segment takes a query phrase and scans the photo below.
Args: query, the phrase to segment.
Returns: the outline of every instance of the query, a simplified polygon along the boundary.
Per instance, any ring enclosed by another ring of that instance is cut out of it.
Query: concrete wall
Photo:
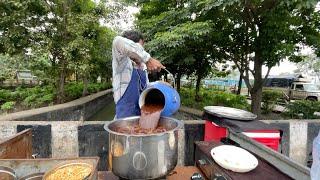
[[[103,128],[105,122],[97,121],[88,122],[78,121],[70,121],[60,122],[56,121],[52,122],[46,121],[0,121],[0,140],[5,138],[30,127],[33,129],[33,153],[42,158],[53,157],[59,158],[68,157],[91,156],[98,156],[101,158],[99,168],[104,170],[107,166],[108,142],[108,134]],[[285,120],[281,121],[264,121],[277,126],[283,130],[283,138],[281,144],[281,152],[297,162],[306,165],[310,154],[312,150],[312,141],[319,131],[320,127],[320,120]],[[190,120],[185,122],[184,130],[179,131],[179,149],[178,160],[179,164],[192,165],[194,164],[194,142],[197,141],[203,140],[204,134],[204,121],[200,120]]]
[[[104,91],[75,100],[67,103],[51,106],[13,113],[8,114],[0,116],[0,121],[77,121],[86,120],[89,118],[102,108],[109,103],[113,103],[112,90],[110,89]]]
[[[312,144],[314,139],[318,134],[320,130],[320,120],[280,120],[274,121],[266,120],[263,122],[269,123],[275,125],[280,128],[283,132],[282,143],[282,148],[281,146],[282,153],[299,163],[304,165],[311,166],[312,156]]]

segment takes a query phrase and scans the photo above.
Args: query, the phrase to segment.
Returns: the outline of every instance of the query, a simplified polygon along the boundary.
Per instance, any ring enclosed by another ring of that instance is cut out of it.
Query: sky
[[[290,74],[293,74],[294,70],[296,70],[298,68],[296,63],[293,63],[287,60],[283,60],[280,64],[272,68],[269,74],[270,75]],[[309,47],[305,47],[307,46],[303,47],[300,53],[302,54],[300,55],[308,55],[313,53],[312,49]],[[266,68],[264,65],[262,74],[265,75],[267,72],[267,66]]]

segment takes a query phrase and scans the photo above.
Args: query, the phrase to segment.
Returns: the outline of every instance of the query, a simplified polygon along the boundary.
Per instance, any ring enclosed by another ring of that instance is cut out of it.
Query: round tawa
[[[207,106],[205,107],[204,108],[205,112],[212,115],[222,118],[232,119],[235,120],[248,121],[255,120],[257,117],[258,116],[250,112],[239,109],[227,107],[219,106]]]
[[[217,147],[216,147],[211,150],[211,155],[216,163],[222,167],[229,170],[240,173],[243,173],[248,172],[254,169],[258,166],[258,162],[257,158],[246,150],[235,146],[229,145],[222,145]]]

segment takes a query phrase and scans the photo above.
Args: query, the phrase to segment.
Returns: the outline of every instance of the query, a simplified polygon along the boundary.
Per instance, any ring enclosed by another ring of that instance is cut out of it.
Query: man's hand
[[[153,58],[150,58],[147,62],[146,64],[148,71],[157,72],[162,71],[160,70],[165,68],[165,66],[164,66],[160,63],[161,62]]]

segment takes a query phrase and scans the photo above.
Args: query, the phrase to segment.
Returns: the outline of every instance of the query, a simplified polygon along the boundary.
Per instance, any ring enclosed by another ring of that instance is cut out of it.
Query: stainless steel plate
[[[205,107],[204,108],[205,112],[216,116],[222,118],[232,119],[237,120],[248,121],[255,120],[257,117],[258,116],[250,112],[234,108],[219,106],[207,106]]]

